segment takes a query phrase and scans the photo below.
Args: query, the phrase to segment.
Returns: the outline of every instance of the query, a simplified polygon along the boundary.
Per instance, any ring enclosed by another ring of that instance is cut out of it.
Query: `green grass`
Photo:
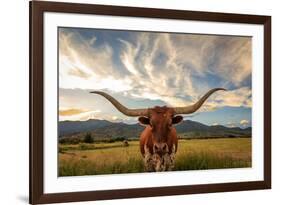
[[[142,158],[139,149],[138,141],[131,141],[129,147],[124,147],[121,142],[109,143],[86,144],[70,145],[59,145],[59,176],[76,176],[87,175],[106,174],[129,173],[133,173],[144,172]],[[176,171],[183,170],[196,170],[211,169],[232,168],[251,167],[251,138],[229,138],[225,139],[215,139],[193,140],[180,140],[177,155],[176,153],[175,169]]]

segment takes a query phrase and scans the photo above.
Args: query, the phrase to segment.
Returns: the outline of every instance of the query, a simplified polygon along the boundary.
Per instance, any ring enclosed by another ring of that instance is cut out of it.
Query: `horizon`
[[[237,127],[244,128],[251,127],[252,120],[251,116],[252,110],[252,44],[251,37],[189,34],[161,33],[151,32],[129,31],[76,28],[59,28],[59,112],[59,121],[84,121],[90,119],[102,119],[113,122],[122,122],[128,124],[137,123],[137,118],[125,116],[116,110],[114,106],[101,96],[88,93],[94,90],[107,92],[127,107],[132,108],[141,108],[159,106],[186,106],[195,102],[210,89],[217,87],[223,87],[228,91],[218,91],[209,98],[198,111],[190,115],[184,115],[184,119],[199,122],[206,125],[222,125],[228,127]]]
[[[122,121],[110,121],[105,119],[101,119],[91,118],[93,119],[81,120],[70,120],[58,121],[59,123],[64,122],[85,122],[93,120],[98,121],[105,121],[113,123],[122,123],[128,125],[135,125],[137,124],[142,125],[138,122],[131,123],[127,123]],[[208,126],[223,126],[229,128],[239,128],[243,129],[252,128],[252,126],[243,127],[237,126],[236,127],[232,126],[227,126],[227,124],[223,125],[224,124],[208,125],[198,121],[187,119],[184,118],[183,121],[189,121],[198,123]],[[179,123],[173,126],[177,126],[177,125],[182,123],[183,122]]]

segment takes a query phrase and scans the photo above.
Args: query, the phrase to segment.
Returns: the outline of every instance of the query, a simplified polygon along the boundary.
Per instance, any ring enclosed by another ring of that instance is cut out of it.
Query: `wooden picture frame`
[[[31,1],[30,4],[30,98],[30,180],[30,204],[36,204],[98,200],[130,198],[189,194],[219,192],[266,189],[271,189],[271,16],[264,16],[240,14],[233,14],[206,12],[144,8],[95,5],[87,4],[66,3]],[[44,39],[43,30],[44,20],[43,16],[45,12],[49,12],[104,15],[117,16],[151,18],[202,21],[213,22],[256,24],[263,26],[264,37],[263,41],[264,49],[264,80],[264,114],[264,131],[263,135],[264,145],[264,157],[263,165],[264,179],[259,181],[206,184],[204,184],[141,188],[74,192],[54,193],[44,193],[43,145],[44,141],[43,130],[48,128],[43,128],[44,89],[43,85],[44,77],[44,69],[43,65],[44,59],[43,46]]]

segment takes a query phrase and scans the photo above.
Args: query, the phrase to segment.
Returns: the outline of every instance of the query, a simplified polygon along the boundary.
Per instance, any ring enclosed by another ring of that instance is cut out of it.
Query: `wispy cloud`
[[[117,71],[114,66],[114,63],[112,59],[112,48],[106,42],[102,45],[98,46],[95,45],[96,38],[94,36],[88,40],[84,39],[79,33],[74,31],[68,32],[61,30],[59,37],[59,65],[60,67],[59,72],[60,88],[76,88],[87,89],[91,88],[100,89],[111,89],[115,91],[122,91],[130,89],[130,84],[129,80],[123,79],[121,78],[122,74]]]
[[[59,110],[59,115],[62,116],[69,116],[76,115],[86,112],[88,112],[88,110],[73,108],[69,109],[61,110]]]
[[[138,102],[146,100],[141,106],[150,106],[155,102],[175,106],[183,106],[194,102],[208,90],[215,87],[226,87],[228,91],[215,93],[202,108],[201,112],[214,110],[224,106],[241,107],[251,107],[251,37],[240,37],[205,35],[196,35],[138,32],[114,31],[109,36],[108,31],[97,30],[61,29],[59,35],[59,56],[60,61],[59,80],[61,89],[79,90],[103,90],[112,94],[130,105],[137,106],[133,101]],[[91,101],[100,99],[100,96],[90,97]],[[72,102],[81,103],[71,97]],[[70,104],[64,99],[64,104]],[[94,109],[90,105],[86,108]]]
[[[100,110],[88,111],[76,109],[68,109],[66,110],[60,110],[59,113],[59,120],[62,121],[68,120],[71,121],[75,121],[79,120],[83,121],[91,119],[95,119],[99,118],[99,116]]]
[[[85,72],[82,70],[78,68],[74,68],[74,67],[68,71],[68,73],[71,77],[71,75],[74,76],[75,76],[86,79],[90,78],[91,75],[90,74]]]
[[[209,100],[205,105],[205,107],[212,110],[217,108],[226,106],[235,107],[250,107],[252,106],[251,101],[251,89],[248,87],[242,87],[237,89],[224,92],[219,93],[221,94],[216,95]]]

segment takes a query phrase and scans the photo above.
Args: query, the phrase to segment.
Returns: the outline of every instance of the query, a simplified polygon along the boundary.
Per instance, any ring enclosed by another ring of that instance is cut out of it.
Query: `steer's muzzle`
[[[169,150],[168,147],[167,143],[155,143],[153,146],[153,153],[156,154],[160,155],[161,156],[167,153],[168,153]]]

